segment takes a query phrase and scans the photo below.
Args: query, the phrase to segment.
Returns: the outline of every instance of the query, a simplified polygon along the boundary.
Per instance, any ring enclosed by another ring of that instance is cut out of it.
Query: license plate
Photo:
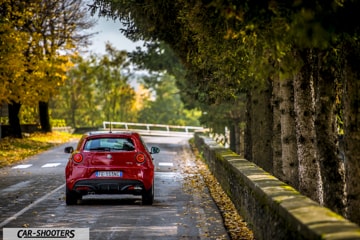
[[[97,171],[96,173],[96,177],[122,177],[122,174],[124,174],[120,171]]]

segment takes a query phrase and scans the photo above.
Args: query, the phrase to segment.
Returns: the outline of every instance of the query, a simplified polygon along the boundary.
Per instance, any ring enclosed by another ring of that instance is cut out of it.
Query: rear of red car
[[[79,142],[76,150],[74,151],[70,148],[66,148],[66,152],[72,153],[66,168],[66,203],[69,205],[76,204],[79,199],[84,195],[89,194],[127,194],[142,195],[142,200],[143,204],[152,204],[154,196],[154,167],[151,154],[159,152],[158,148],[154,147],[150,153],[138,133],[130,132],[119,132],[111,133],[97,132],[93,133],[85,134]]]

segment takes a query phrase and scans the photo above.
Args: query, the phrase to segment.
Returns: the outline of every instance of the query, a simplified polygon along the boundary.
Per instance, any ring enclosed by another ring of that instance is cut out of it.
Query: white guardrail
[[[113,130],[130,130],[138,132],[140,134],[148,135],[167,136],[192,136],[194,132],[206,130],[202,127],[188,126],[176,126],[172,125],[154,124],[137,123],[119,122],[115,122],[103,121],[103,129],[106,130],[112,129]]]

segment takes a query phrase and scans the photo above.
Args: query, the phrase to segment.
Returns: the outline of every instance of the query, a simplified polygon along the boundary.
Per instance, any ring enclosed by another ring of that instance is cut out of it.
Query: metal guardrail
[[[121,122],[115,122],[103,121],[103,129],[106,130],[110,129],[115,130],[130,130],[135,131],[141,134],[151,135],[164,136],[192,136],[194,132],[206,130],[202,127],[188,126],[178,126],[172,125],[154,124],[137,123]]]

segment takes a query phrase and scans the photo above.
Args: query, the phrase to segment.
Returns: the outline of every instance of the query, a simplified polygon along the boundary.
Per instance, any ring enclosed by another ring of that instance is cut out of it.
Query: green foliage
[[[129,76],[123,73],[128,72],[127,68],[128,64],[126,60],[127,56],[127,51],[118,51],[108,44],[106,48],[109,54],[102,57],[96,70],[96,75],[98,80],[97,85],[97,91],[104,93],[98,101],[102,105],[102,109],[105,119],[112,121],[134,121],[136,116],[132,112],[133,106],[135,102],[135,92],[129,85]]]
[[[221,0],[203,1],[188,1],[184,0],[168,1],[151,0],[145,3],[141,1],[125,1],[95,0],[93,10],[97,10],[102,15],[117,18],[125,25],[123,32],[131,39],[157,42],[149,46],[149,51],[143,54],[140,50],[132,55],[136,62],[148,62],[142,68],[158,71],[164,69],[171,73],[171,68],[166,63],[171,62],[163,52],[165,48],[159,46],[158,42],[166,43],[180,60],[186,72],[182,72],[181,77],[175,73],[176,83],[181,93],[181,98],[187,108],[199,108],[209,116],[202,116],[202,123],[216,127],[227,123],[228,118],[238,119],[232,114],[235,108],[241,108],[243,103],[241,95],[253,87],[263,84],[265,80],[278,76],[282,79],[291,77],[299,72],[303,64],[302,58],[294,54],[303,49],[310,48],[316,48],[322,50],[335,49],[341,47],[341,41],[347,38],[343,36],[359,36],[359,26],[356,19],[356,11],[360,6],[359,1],[327,1],[323,0],[311,1],[225,1]],[[218,117],[218,112],[222,112],[222,117]],[[161,62],[161,57],[167,60]]]
[[[143,119],[147,119],[152,122],[156,123],[156,121],[151,118],[151,109],[155,108],[159,110],[159,113],[164,112],[160,120],[165,123],[173,122],[177,125],[198,125],[199,123],[200,111],[199,111],[191,105],[191,101],[187,96],[188,89],[186,85],[185,72],[184,66],[181,63],[179,58],[169,46],[163,42],[146,43],[146,49],[145,51],[139,48],[135,51],[128,54],[132,62],[137,65],[137,69],[146,70],[154,74],[152,77],[144,78],[143,81],[146,87],[154,90],[156,94],[156,99],[154,102],[148,101],[146,107],[140,113],[140,122]],[[166,113],[164,109],[168,109],[173,109],[171,113]],[[165,92],[167,91],[174,92],[173,97]],[[162,103],[167,107],[161,108]],[[169,106],[172,102],[173,107]],[[159,76],[155,75],[159,73],[161,74]]]
[[[52,109],[52,118],[65,118],[67,123],[71,126],[75,127],[80,123],[81,125],[83,121],[87,121],[86,115],[91,114],[95,114],[90,112],[84,113],[81,111],[87,109],[92,110],[93,88],[94,82],[95,80],[93,76],[94,71],[91,66],[94,60],[85,61],[81,57],[77,57],[72,60],[75,65],[68,73],[68,77],[64,85],[59,90],[60,94],[51,99],[50,106]]]
[[[65,119],[67,124],[73,127],[100,127],[103,121],[139,122],[168,124],[177,125],[199,125],[198,119],[200,115],[199,111],[193,110],[185,110],[180,98],[179,91],[176,86],[174,77],[167,74],[152,74],[146,77],[142,77],[141,83],[148,89],[152,91],[150,99],[146,91],[136,93],[129,83],[129,75],[126,75],[128,65],[126,52],[114,49],[111,45],[107,45],[108,54],[101,57],[96,56],[92,56],[87,60],[80,57],[73,59],[75,65],[68,73],[68,77],[64,86],[60,88],[60,94],[51,100],[52,118],[58,118]]]
[[[204,4],[199,1],[191,2],[190,1],[150,1],[145,4],[132,4],[128,2],[94,1],[100,13],[120,19],[125,25],[124,33],[131,39],[135,40],[140,36],[145,40],[151,40],[156,43],[148,44],[148,52],[138,51],[130,55],[137,64],[141,61],[140,67],[154,71],[165,70],[176,77],[176,84],[179,89],[186,108],[200,108],[204,111],[207,105],[219,106],[222,102],[233,102],[249,85],[249,79],[254,80],[253,74],[248,72],[250,62],[249,58],[250,54],[246,52],[252,42],[247,45],[241,44],[242,39],[225,40],[230,27],[224,25],[227,17],[213,5]],[[230,112],[230,108],[222,108],[229,105],[220,105],[222,110]]]
[[[179,90],[177,88],[175,84],[175,79],[173,76],[165,74],[166,75],[152,76],[144,79],[145,86],[153,90],[154,95],[154,99],[150,99],[145,103],[145,107],[139,112],[139,122],[154,123],[162,124],[179,125],[189,125],[198,126],[199,124],[198,119],[200,115],[200,112],[195,110],[185,110],[182,102],[180,98]]]
[[[108,54],[101,57],[92,56],[87,60],[80,57],[74,57],[75,67],[68,72],[68,77],[65,84],[60,90],[61,94],[52,100],[52,114],[53,118],[65,118],[68,124],[74,127],[85,126],[101,126],[103,121],[136,121],[136,112],[133,111],[135,102],[135,92],[129,84],[129,77],[126,73],[127,64],[127,55],[125,51],[118,51],[108,44],[106,47]]]

